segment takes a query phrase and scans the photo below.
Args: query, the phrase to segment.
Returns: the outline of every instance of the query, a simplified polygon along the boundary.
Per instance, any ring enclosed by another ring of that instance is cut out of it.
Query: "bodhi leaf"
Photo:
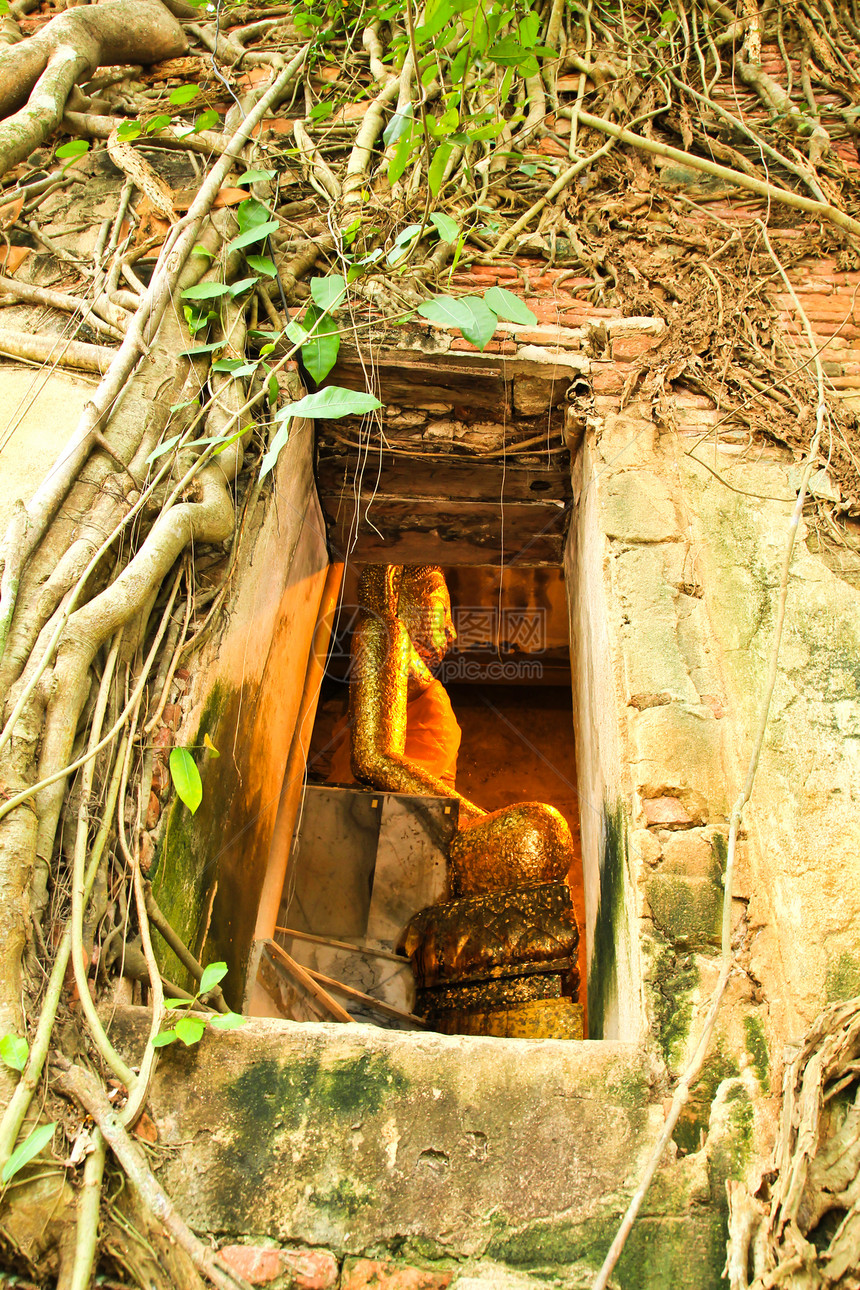
[[[192,756],[186,748],[175,748],[170,752],[169,763],[170,773],[179,798],[193,815],[202,801],[202,784],[199,772]]]
[[[200,87],[197,83],[180,86],[173,90],[169,96],[169,101],[172,106],[183,106],[191,102],[200,93]]]
[[[228,244],[227,249],[229,251],[243,248],[261,241],[279,228],[279,222],[275,220],[267,220],[266,222],[252,226],[232,239]]]
[[[177,1023],[175,1029],[176,1035],[187,1047],[196,1044],[202,1037],[206,1028],[206,1023],[197,1017],[183,1017]]]
[[[238,1028],[246,1023],[247,1018],[232,1011],[225,1014],[220,1014],[210,1020],[210,1027],[220,1030],[226,1030]]]
[[[156,1035],[151,1041],[153,1048],[159,1048],[164,1047],[175,1042],[178,1037],[174,1029],[163,1031]]]
[[[443,212],[432,212],[429,219],[436,229],[442,241],[452,243],[456,241],[459,233],[459,229],[455,220]]]
[[[470,296],[462,298],[462,303],[467,307],[471,316],[468,324],[461,327],[464,337],[483,351],[494,335],[498,321],[497,316],[481,297]]]
[[[27,1041],[23,1038],[7,1032],[0,1039],[0,1058],[6,1066],[18,1071],[23,1071],[27,1061],[29,1051]]]
[[[302,361],[313,380],[318,384],[326,377],[336,362],[340,346],[340,335],[336,324],[315,306],[310,306],[303,320],[303,325],[308,331],[315,327],[314,333],[301,348]]]
[[[226,962],[219,962],[208,964],[202,974],[198,989],[198,994],[202,995],[213,989],[226,975],[228,970]]]
[[[534,325],[538,321],[536,315],[525,305],[521,299],[506,289],[494,285],[484,293],[484,301],[499,317],[517,323],[528,325]]]
[[[373,395],[363,391],[358,391],[336,386],[330,386],[310,394],[280,410],[276,415],[276,419],[281,420],[289,417],[302,416],[313,418],[337,419],[349,415],[361,415],[382,407],[381,402]]]
[[[310,281],[311,294],[316,305],[324,312],[334,309],[343,297],[346,287],[344,278],[340,275],[315,276]]]
[[[465,333],[465,328],[472,325],[473,317],[468,305],[464,303],[463,299],[447,296],[443,296],[423,302],[417,309],[419,315],[441,326],[450,328],[454,327],[459,329]]]
[[[230,293],[230,288],[227,284],[218,282],[201,282],[185,289],[182,293],[183,299],[202,300],[214,299]]]

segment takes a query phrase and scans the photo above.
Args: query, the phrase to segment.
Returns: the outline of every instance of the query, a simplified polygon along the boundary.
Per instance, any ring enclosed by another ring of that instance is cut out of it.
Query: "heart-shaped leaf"
[[[500,317],[516,323],[527,325],[533,325],[537,323],[537,317],[524,303],[521,299],[505,288],[492,286],[484,294],[484,302]]]
[[[197,1017],[183,1017],[177,1023],[175,1029],[177,1037],[187,1046],[198,1043],[206,1030],[206,1023]]]
[[[0,1038],[0,1059],[6,1066],[18,1071],[23,1071],[26,1065],[29,1052],[27,1041],[23,1038],[10,1033],[7,1033]]]

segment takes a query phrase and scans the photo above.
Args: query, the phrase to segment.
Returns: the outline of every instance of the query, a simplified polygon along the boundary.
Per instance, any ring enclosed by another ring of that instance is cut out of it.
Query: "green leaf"
[[[245,231],[265,223],[273,217],[272,212],[264,203],[253,197],[249,197],[239,204],[236,211],[237,222],[241,231]]]
[[[329,117],[333,111],[333,104],[329,101],[316,103],[311,109],[309,116],[311,121],[318,122],[323,121]]]
[[[197,84],[190,84],[177,87],[169,96],[169,103],[174,106],[183,106],[191,102],[200,92],[200,86]]]
[[[192,133],[199,133],[205,130],[208,130],[220,125],[220,115],[215,109],[207,109],[195,117]]]
[[[198,988],[198,994],[203,995],[214,988],[227,975],[228,969],[226,962],[219,961],[211,963],[205,967]]]
[[[236,378],[246,377],[254,374],[257,366],[256,362],[245,362],[241,360],[218,360],[212,364],[212,371],[220,373],[228,373]]]
[[[448,296],[443,296],[426,301],[418,306],[417,313],[430,321],[447,328],[456,327],[462,331],[472,324],[473,317],[469,308],[462,299]]]
[[[206,1030],[206,1023],[199,1018],[186,1016],[178,1021],[175,1028],[176,1036],[187,1046],[191,1046],[199,1042]]]
[[[229,288],[231,297],[236,297],[255,285],[260,280],[254,275],[237,281],[231,284]]]
[[[450,142],[443,142],[436,148],[428,172],[428,183],[432,197],[437,195],[441,186],[443,175],[449,159],[455,146]]]
[[[228,243],[227,251],[243,248],[261,241],[279,228],[279,220],[269,220],[264,223],[250,227],[244,232],[239,234]]]
[[[55,1122],[37,1126],[27,1138],[12,1154],[4,1166],[0,1178],[4,1184],[8,1183],[15,1174],[43,1150],[51,1140],[57,1126]]]
[[[670,9],[666,9],[661,16],[661,26],[666,27],[672,26],[679,21],[677,13]]]
[[[73,140],[58,147],[55,153],[56,157],[62,159],[70,158],[73,159],[84,155],[89,149],[89,142],[85,140]]]
[[[276,420],[301,416],[316,418],[336,419],[350,415],[361,415],[379,408],[383,405],[375,396],[364,391],[358,391],[336,386],[330,386],[307,395],[279,411]]]
[[[328,374],[336,362],[340,346],[340,334],[336,323],[314,306],[310,306],[301,324],[308,330],[316,326],[313,334],[301,348],[302,359],[308,372],[314,381],[319,384]]]
[[[181,352],[179,356],[193,358],[204,356],[218,349],[222,348],[225,342],[222,340],[193,347]]]
[[[274,469],[281,451],[288,441],[291,423],[290,416],[285,416],[272,440],[271,444],[261,462],[260,479],[264,478]]]
[[[395,112],[387,124],[383,132],[383,142],[386,147],[396,142],[411,125],[413,117],[413,112],[411,102],[403,112]]]
[[[197,244],[192,249],[192,254],[197,254],[202,255],[210,259],[213,258],[214,253],[206,247],[201,244]]]
[[[425,11],[426,19],[423,25],[415,29],[416,42],[420,45],[438,35],[449,22],[457,10],[456,0],[439,0],[434,4],[428,5]]]
[[[155,133],[163,129],[171,123],[171,116],[164,114],[159,114],[148,122],[145,127],[147,133]]]
[[[120,142],[130,142],[139,136],[142,131],[142,125],[137,121],[124,121],[117,129],[117,137]]]
[[[346,286],[344,278],[340,275],[329,275],[325,276],[316,276],[310,280],[310,285],[312,297],[316,305],[324,312],[333,310],[343,298]]]
[[[160,444],[150,453],[146,460],[146,464],[150,464],[173,449],[182,437],[181,434],[176,434]]]
[[[456,242],[459,232],[459,228],[455,220],[443,212],[432,212],[429,219],[436,229],[442,241],[452,243]]]
[[[159,1032],[151,1041],[154,1048],[159,1048],[167,1046],[176,1041],[178,1037],[174,1029]]]
[[[7,1033],[0,1038],[0,1059],[6,1066],[18,1071],[23,1071],[26,1065],[29,1052],[27,1040],[11,1033]]]
[[[231,1011],[225,1014],[220,1014],[210,1019],[210,1027],[220,1030],[229,1030],[238,1028],[244,1025],[247,1019],[240,1014]]]
[[[220,757],[220,751],[217,749],[208,733],[205,733],[203,740],[204,747],[209,751],[212,757],[216,758]]]
[[[484,293],[484,301],[495,313],[499,317],[516,323],[534,325],[538,321],[536,315],[525,305],[521,299],[505,288],[493,286]]]
[[[185,1009],[194,1001],[190,999],[170,998],[166,998],[164,1001],[164,1007],[169,1010]]]
[[[469,324],[461,327],[464,337],[483,351],[495,333],[498,320],[496,315],[481,297],[469,296],[461,299],[461,303],[467,306],[471,316]]]
[[[230,289],[227,284],[218,282],[202,282],[185,289],[182,293],[182,299],[201,300],[214,299],[230,293]]]
[[[247,183],[248,184],[266,181],[274,178],[277,172],[272,169],[250,169],[243,173],[235,182],[237,186]]]
[[[8,15],[10,11],[8,0],[0,0],[0,15]]]
[[[267,396],[270,407],[277,403],[280,392],[280,387],[276,376],[273,372],[269,377],[267,385]]]
[[[307,339],[308,334],[305,328],[294,320],[287,324],[285,331],[285,335],[290,342],[295,345],[303,345]]]
[[[262,255],[252,254],[245,257],[247,264],[258,273],[261,273],[270,278],[277,277],[277,267],[270,257]]]
[[[394,184],[402,177],[413,151],[419,146],[420,141],[415,135],[415,130],[402,133],[398,140],[396,149],[388,167],[388,181],[390,185]]]
[[[175,748],[170,752],[169,765],[172,779],[179,798],[193,815],[202,801],[202,784],[198,770],[191,754],[184,748]]]

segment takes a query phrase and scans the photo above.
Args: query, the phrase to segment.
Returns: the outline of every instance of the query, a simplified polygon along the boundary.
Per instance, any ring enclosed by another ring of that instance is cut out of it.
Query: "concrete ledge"
[[[162,1051],[149,1102],[161,1145],[170,1148],[159,1174],[195,1230],[326,1246],[341,1256],[406,1241],[431,1257],[477,1257],[525,1227],[602,1223],[632,1186],[663,1119],[660,1105],[653,1105],[646,1061],[633,1044],[495,1039],[387,1032],[373,1027],[301,1024],[256,1018],[236,1032],[209,1032],[190,1050],[178,1043]],[[112,1035],[132,1058],[142,1048],[146,1013],[126,1008],[115,1018]]]

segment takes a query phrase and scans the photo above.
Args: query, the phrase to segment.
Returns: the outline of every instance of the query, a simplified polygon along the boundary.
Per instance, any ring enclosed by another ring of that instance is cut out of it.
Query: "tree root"
[[[134,1143],[121,1123],[120,1117],[93,1076],[79,1066],[65,1063],[57,1082],[61,1089],[83,1107],[97,1124],[107,1144],[121,1165],[134,1191],[152,1216],[190,1257],[196,1268],[219,1290],[251,1290],[247,1282],[234,1274],[219,1260],[217,1253],[198,1239],[180,1217],[175,1207],[152,1173],[140,1148]]]
[[[158,0],[108,0],[104,4],[68,10],[52,20],[34,36],[0,54],[0,114],[9,118],[0,124],[0,175],[25,158],[58,128],[70,93],[77,81],[101,65],[148,64],[183,54],[188,44],[180,25]]]

